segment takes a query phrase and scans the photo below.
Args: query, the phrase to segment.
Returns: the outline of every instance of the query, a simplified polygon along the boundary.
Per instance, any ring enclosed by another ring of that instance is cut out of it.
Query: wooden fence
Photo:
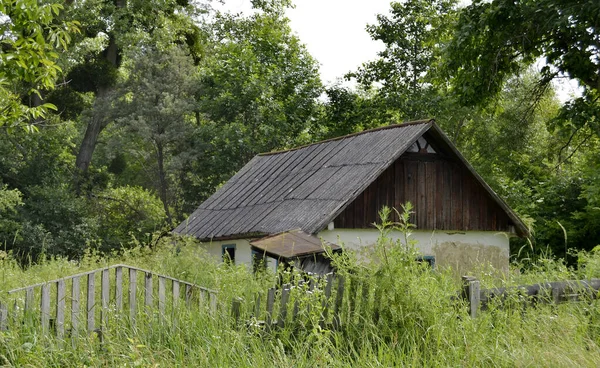
[[[462,298],[468,301],[469,306],[469,310],[471,317],[476,317],[480,310],[486,310],[493,301],[504,302],[511,295],[518,295],[523,302],[523,305],[533,305],[543,303],[553,303],[557,304],[565,302],[572,302],[597,299],[600,294],[600,279],[559,281],[528,285],[524,285],[507,288],[480,289],[480,281],[473,277],[467,276],[463,276],[463,285]]]
[[[289,284],[284,284],[280,287],[273,287],[262,293],[257,294],[254,299],[246,302],[241,298],[234,298],[232,302],[231,313],[236,325],[242,320],[248,323],[257,323],[260,327],[269,330],[275,328],[282,328],[290,324],[298,325],[312,322],[331,329],[338,329],[354,318],[358,320],[359,311],[371,311],[373,319],[378,317],[379,305],[375,301],[380,290],[373,291],[357,277],[351,276],[347,277],[337,274],[330,273],[321,276],[309,275],[307,280],[302,280]]]
[[[0,330],[5,330],[13,323],[40,327],[43,334],[55,333],[58,338],[64,338],[66,329],[72,337],[81,331],[94,331],[102,328],[108,324],[109,313],[128,313],[129,322],[134,325],[138,311],[138,297],[143,295],[144,310],[149,312],[156,310],[163,319],[167,310],[174,310],[183,301],[188,308],[194,302],[206,306],[212,311],[216,311],[217,301],[217,292],[194,284],[150,271],[122,264],[89,271],[46,282],[10,290],[0,302]],[[138,286],[138,276],[141,272],[143,285]],[[99,289],[96,280],[100,274]],[[97,306],[100,313],[98,319],[96,315]],[[159,282],[155,288],[154,280]]]

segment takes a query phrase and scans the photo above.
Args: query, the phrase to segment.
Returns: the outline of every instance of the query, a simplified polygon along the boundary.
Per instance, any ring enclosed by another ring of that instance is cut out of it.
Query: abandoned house
[[[202,241],[210,254],[219,259],[227,257],[236,263],[251,264],[257,255],[282,260],[314,259],[323,252],[322,242],[327,242],[335,251],[342,242],[345,248],[360,250],[375,244],[379,233],[372,223],[379,222],[378,213],[384,205],[401,210],[401,205],[410,202],[414,205],[410,221],[416,225],[412,236],[425,260],[436,266],[450,266],[462,272],[479,264],[490,264],[503,270],[508,267],[510,236],[527,236],[528,229],[514,212],[480,177],[432,119],[382,127],[283,151],[258,154],[215,193],[197,208],[190,217],[175,229],[175,233],[194,236]],[[391,233],[399,239],[403,234]]]

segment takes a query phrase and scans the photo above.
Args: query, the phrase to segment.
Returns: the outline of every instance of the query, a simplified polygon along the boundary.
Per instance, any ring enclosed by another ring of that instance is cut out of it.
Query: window
[[[423,257],[419,257],[415,260],[418,262],[421,262],[429,264],[429,265],[433,270],[435,267],[435,257],[433,256],[421,256]]]
[[[235,265],[235,255],[236,245],[234,244],[225,244],[223,245],[222,246],[222,253],[223,261],[226,262],[230,262]]]
[[[253,249],[252,252],[252,259],[253,271],[256,272],[263,270],[265,270],[267,266],[267,258],[264,252],[258,251]]]

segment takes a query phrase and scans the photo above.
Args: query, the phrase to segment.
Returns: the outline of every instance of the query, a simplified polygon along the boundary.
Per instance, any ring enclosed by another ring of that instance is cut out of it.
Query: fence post
[[[101,275],[101,328],[105,328],[108,324],[108,313],[110,293],[109,276],[109,269],[103,269]]]
[[[240,315],[241,303],[242,299],[238,297],[232,299],[232,316],[234,320],[235,326],[237,326],[239,322]]]
[[[71,302],[71,333],[72,337],[76,337],[78,333],[79,326],[80,310],[80,277],[75,277],[72,279]]]
[[[266,316],[265,320],[267,328],[267,330],[271,328],[273,308],[274,306],[275,292],[275,288],[269,288],[268,290],[267,297]]]
[[[282,290],[281,298],[281,302],[278,320],[277,322],[277,326],[281,328],[285,327],[285,321],[287,317],[287,304],[289,299],[290,289],[289,290],[290,285],[286,284]]]
[[[0,302],[0,331],[4,331],[8,328],[7,324],[8,318],[8,311],[7,304]]]
[[[65,314],[66,294],[66,286],[64,280],[59,280],[57,283],[57,290],[56,313],[56,334],[59,339],[63,339],[64,335]]]
[[[210,291],[209,296],[210,302],[209,300],[210,306],[210,310],[212,314],[216,313],[217,309],[217,298],[215,293]]]
[[[47,283],[41,286],[41,318],[42,332],[45,336],[48,333],[50,320],[50,285]]]
[[[136,305],[137,283],[137,270],[130,268],[129,271],[129,299],[130,317],[130,321],[133,326],[135,324],[136,314]]]
[[[469,301],[470,311],[470,315],[472,318],[476,318],[480,304],[480,282],[475,277],[469,276],[463,276],[464,290],[464,294]]]
[[[145,304],[147,311],[152,307],[153,303],[153,286],[152,273],[146,272],[145,275]]]
[[[117,266],[115,270],[115,301],[117,313],[122,311],[123,303],[123,271],[121,266]]]
[[[165,282],[165,278],[160,276],[159,275],[158,282],[158,303],[159,307],[160,317],[162,319],[164,318],[166,299],[166,295],[165,288],[166,290]]]
[[[333,273],[328,273],[326,276],[326,282],[324,294],[324,298],[322,302],[322,310],[323,310],[321,319],[319,324],[321,328],[324,328],[327,321],[328,312],[330,303],[330,299],[332,290],[333,278]]]
[[[338,283],[336,299],[334,309],[333,325],[333,329],[338,329],[341,325],[341,308],[343,300],[344,292],[345,286],[344,288],[345,281],[344,276],[339,275],[335,278],[338,278]]]

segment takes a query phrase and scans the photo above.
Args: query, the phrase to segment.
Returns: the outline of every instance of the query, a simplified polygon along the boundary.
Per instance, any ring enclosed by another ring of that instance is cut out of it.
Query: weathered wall
[[[497,270],[508,271],[509,253],[509,239],[506,233],[485,231],[453,232],[416,230],[412,234],[411,238],[417,241],[417,247],[424,256],[434,256],[436,267],[452,267],[458,275],[466,274],[470,270],[476,270],[487,265],[491,265]],[[372,247],[376,242],[379,235],[378,231],[374,229],[335,229],[321,231],[318,236],[327,241],[338,244],[342,241],[348,249],[360,250],[366,247]],[[403,234],[396,231],[389,234],[394,239],[404,239]]]
[[[222,262],[222,245],[234,244],[236,245],[235,258],[235,264],[243,264],[249,267],[252,267],[252,253],[250,244],[248,239],[238,239],[234,240],[205,242],[201,243],[201,244],[208,252],[213,259],[218,262]],[[275,269],[277,263],[272,258],[267,258],[269,268]]]

